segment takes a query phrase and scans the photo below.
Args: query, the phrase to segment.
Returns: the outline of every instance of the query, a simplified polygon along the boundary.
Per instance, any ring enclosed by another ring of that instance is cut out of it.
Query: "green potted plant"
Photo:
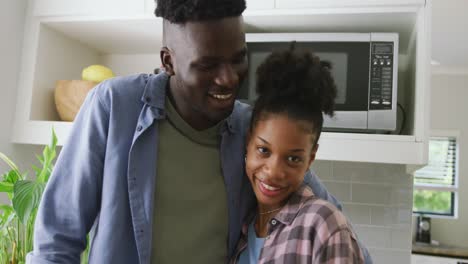
[[[0,264],[18,264],[25,263],[26,254],[33,250],[33,238],[34,224],[37,211],[44,189],[51,174],[54,166],[53,162],[56,156],[56,152],[57,138],[53,130],[51,144],[45,147],[41,156],[37,156],[41,165],[40,167],[32,166],[35,176],[29,179],[27,173],[21,173],[15,163],[0,151],[0,159],[9,165],[10,170],[4,173],[0,177],[0,192],[6,193],[11,203],[7,204],[0,204]],[[87,263],[87,249],[82,259],[82,263]]]

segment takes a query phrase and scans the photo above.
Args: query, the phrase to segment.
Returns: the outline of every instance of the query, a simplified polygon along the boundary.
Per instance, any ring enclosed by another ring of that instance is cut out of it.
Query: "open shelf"
[[[159,53],[162,41],[162,21],[154,16],[145,15],[132,17],[33,17],[29,19],[25,33],[22,66],[17,108],[17,118],[13,135],[13,142],[28,144],[49,144],[51,127],[56,130],[60,145],[66,142],[73,123],[61,122],[56,111],[53,96],[56,81],[63,79],[81,79],[81,69],[93,64],[100,64],[110,67],[116,75],[126,75],[140,73],[150,73],[160,65]],[[332,160],[411,164],[421,164],[426,162],[428,114],[429,53],[426,41],[429,37],[424,6],[407,5],[390,8],[386,6],[367,8],[321,8],[273,10],[247,10],[244,16],[246,33],[273,32],[398,32],[400,37],[398,101],[403,105],[407,113],[407,123],[402,135],[339,133],[324,132],[321,138],[318,159]]]

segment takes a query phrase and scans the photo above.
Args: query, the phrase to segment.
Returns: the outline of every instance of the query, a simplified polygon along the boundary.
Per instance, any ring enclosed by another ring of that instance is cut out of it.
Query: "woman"
[[[317,143],[322,129],[323,119],[322,112],[332,116],[336,94],[336,87],[330,73],[330,65],[309,53],[301,53],[292,50],[283,52],[277,52],[270,55],[257,71],[257,92],[259,96],[254,106],[247,146],[246,159],[246,171],[257,199],[258,205],[255,212],[245,221],[237,253],[231,262],[238,263],[364,263],[363,256],[359,248],[355,235],[343,214],[333,205],[314,196],[312,190],[303,183],[304,175],[314,160],[318,147]]]

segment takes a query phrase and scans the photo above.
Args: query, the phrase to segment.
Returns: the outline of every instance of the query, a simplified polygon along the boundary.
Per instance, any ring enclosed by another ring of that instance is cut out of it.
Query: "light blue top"
[[[102,82],[89,93],[75,121],[70,135],[61,152],[43,195],[36,219],[34,237],[34,251],[27,256],[27,263],[41,264],[48,263],[79,263],[81,253],[86,247],[86,234],[94,227],[94,232],[89,259],[91,264],[98,263],[149,263],[151,254],[152,222],[159,136],[158,131],[159,121],[166,118],[165,107],[166,89],[169,77],[164,73],[157,75],[149,75],[145,74],[115,78]],[[250,183],[244,173],[245,135],[250,121],[251,107],[236,101],[233,112],[227,119],[220,132],[221,136],[220,152],[222,170],[227,193],[229,228],[227,248],[230,256],[234,253],[240,234],[243,221],[249,210],[255,206],[255,198]],[[337,200],[329,194],[316,175],[308,172],[304,179],[317,195],[341,208]]]
[[[248,231],[248,240],[247,247],[240,255],[238,263],[241,264],[254,264],[258,263],[259,257],[265,241],[265,238],[261,238],[257,237],[254,227],[255,219],[250,223]]]

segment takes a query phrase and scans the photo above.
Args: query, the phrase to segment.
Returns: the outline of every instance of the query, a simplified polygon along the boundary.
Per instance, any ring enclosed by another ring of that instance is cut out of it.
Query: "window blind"
[[[455,186],[456,168],[456,163],[457,147],[455,138],[447,137],[431,137],[429,141],[429,158],[428,165],[418,170],[414,174],[414,179],[415,185],[420,184],[426,184],[442,186]]]

